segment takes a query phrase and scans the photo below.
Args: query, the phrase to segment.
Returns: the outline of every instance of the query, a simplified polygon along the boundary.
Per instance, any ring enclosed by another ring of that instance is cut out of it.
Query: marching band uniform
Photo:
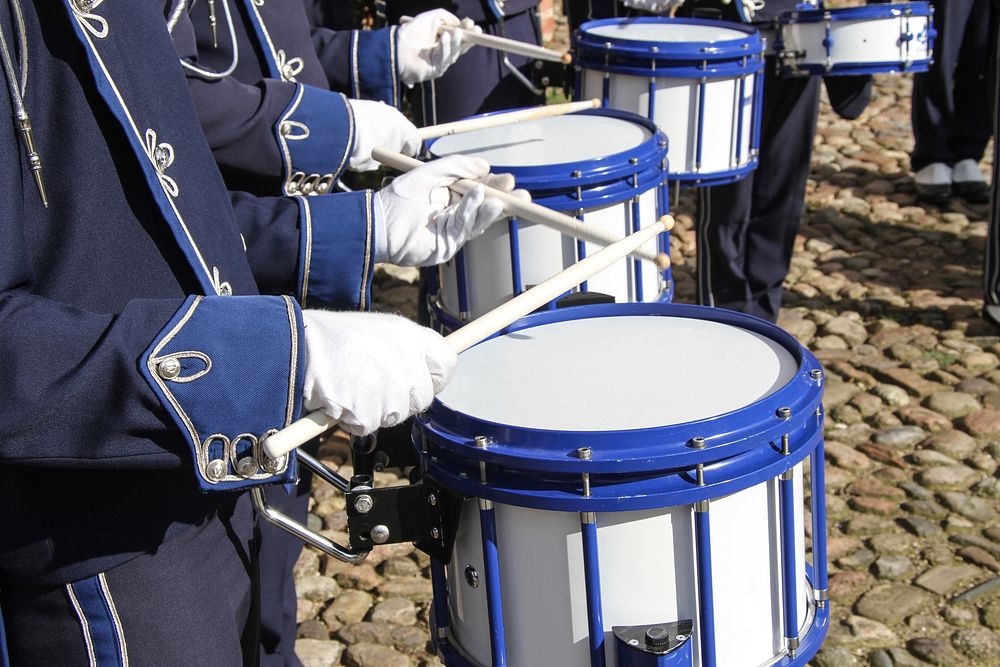
[[[984,288],[984,318],[1000,327],[1000,142],[994,141],[994,147],[990,196],[990,207],[989,230],[985,252]],[[995,31],[992,55],[991,79],[991,99],[993,115],[993,129],[995,138],[1000,132],[1000,31]],[[994,0],[994,9],[1000,11],[1000,1]]]
[[[424,203],[407,225],[420,232],[412,239],[393,228],[378,230],[370,191],[331,205],[334,198],[256,198],[228,193],[204,139],[165,25],[163,0],[33,0],[25,5],[22,29],[19,1],[13,0],[0,9],[4,62],[23,69],[3,68],[10,95],[0,95],[0,111],[17,120],[0,124],[0,189],[6,194],[0,222],[0,411],[7,421],[0,443],[0,500],[14,510],[0,514],[0,600],[12,664],[257,664],[257,550],[254,515],[244,491],[252,486],[292,482],[296,473],[294,455],[270,459],[260,442],[306,410],[322,410],[360,434],[395,422],[426,406],[447,380],[456,357],[438,335],[395,316],[303,310],[305,302],[358,309],[368,306],[373,262],[379,254],[408,252],[417,259],[453,248],[499,215],[479,187],[450,208]],[[489,167],[466,158],[436,166],[437,195],[406,174],[380,199],[382,208],[396,206],[404,188],[447,199],[448,169],[480,179]],[[358,225],[342,230],[345,201],[353,202]]]
[[[911,162],[917,193],[929,201],[945,203],[953,194],[981,204],[989,200],[989,190],[978,164],[983,155],[992,131],[991,107],[993,103],[987,79],[990,60],[991,41],[997,29],[996,22],[1000,15],[989,0],[932,0],[937,37],[934,44],[934,57],[929,71],[914,76],[912,103],[912,121],[915,141]]]

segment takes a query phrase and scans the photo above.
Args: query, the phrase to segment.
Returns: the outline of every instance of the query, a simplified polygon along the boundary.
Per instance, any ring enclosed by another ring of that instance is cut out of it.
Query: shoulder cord
[[[24,103],[24,98],[27,89],[28,65],[27,34],[20,0],[8,0],[13,20],[13,32],[17,40],[20,75],[20,82],[14,66],[14,60],[8,45],[4,31],[0,25],[0,55],[12,103],[14,118],[27,154],[27,161],[33,175],[39,195],[44,206],[49,206],[43,180],[41,159],[36,149],[31,124]]]
[[[180,62],[184,68],[195,73],[208,80],[218,80],[228,77],[235,71],[239,58],[239,49],[233,19],[228,0],[220,0],[223,6],[232,48],[232,60],[229,66],[223,71],[214,71],[199,67],[182,58]],[[188,9],[187,0],[179,0],[167,22],[168,30],[172,32],[180,18],[181,14]]]

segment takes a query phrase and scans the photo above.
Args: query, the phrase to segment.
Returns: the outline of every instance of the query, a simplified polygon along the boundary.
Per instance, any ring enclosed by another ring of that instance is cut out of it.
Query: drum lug
[[[409,485],[377,488],[359,486],[347,492],[347,522],[351,548],[358,550],[370,550],[375,544],[388,544],[414,542],[418,548],[444,563],[449,562],[463,499],[447,491],[432,480],[426,477]]]
[[[693,631],[693,623],[690,619],[674,622],[632,626],[613,626],[617,660],[619,667],[689,667],[693,664],[691,635]]]

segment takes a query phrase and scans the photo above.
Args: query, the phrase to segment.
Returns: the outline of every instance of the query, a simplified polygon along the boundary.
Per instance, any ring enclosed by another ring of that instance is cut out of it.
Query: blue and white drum
[[[828,625],[823,453],[822,371],[816,359],[786,332],[763,320],[725,310],[673,304],[610,304],[535,313],[461,355],[455,376],[416,425],[423,474],[466,498],[449,564],[432,560],[434,635],[448,666],[554,667],[660,665],[711,667],[804,666],[822,644]],[[640,639],[650,626],[666,629],[677,661],[640,661],[632,653],[645,648]],[[810,515],[805,514],[804,466],[811,468]]]
[[[859,7],[788,12],[780,17],[774,39],[774,51],[779,58],[782,75],[849,75],[928,71],[932,59],[935,31],[933,27],[933,9],[928,1],[876,4]]]
[[[582,98],[601,97],[605,106],[637,113],[653,120],[670,140],[670,179],[689,185],[713,185],[738,180],[756,168],[758,158],[763,58],[763,42],[754,27],[736,23],[699,19],[643,18],[598,20],[584,23],[574,38],[578,71],[577,91]]]
[[[519,187],[529,190],[535,203],[575,216],[585,223],[622,237],[654,221],[667,212],[667,139],[651,122],[636,115],[610,110],[597,110],[456,134],[437,139],[428,148],[434,157],[460,153],[488,159],[495,173],[512,172]],[[546,226],[514,219],[492,225],[483,235],[466,244],[452,260],[439,267],[436,291],[432,285],[430,311],[441,329],[454,330],[469,318],[480,316],[533,285],[537,284],[599,249],[599,245],[578,241]],[[579,290],[605,293],[622,302],[670,300],[673,285],[669,269],[663,273],[651,262],[629,258],[622,260],[580,286]],[[664,232],[646,246],[653,252],[669,252],[669,235]]]

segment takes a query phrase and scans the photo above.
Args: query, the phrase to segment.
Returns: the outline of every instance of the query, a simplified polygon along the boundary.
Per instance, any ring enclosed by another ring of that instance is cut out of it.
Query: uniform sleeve
[[[400,108],[399,75],[397,57],[397,26],[375,30],[363,30],[337,31],[324,28],[313,28],[312,35],[315,50],[329,81],[331,90],[340,91],[353,98],[382,101],[395,107]]]
[[[261,198],[242,193],[232,193],[232,198],[237,220],[247,247],[247,255],[256,281],[261,292],[272,294],[292,294],[302,307],[348,310],[366,310],[370,305],[371,282],[374,270],[374,212],[373,193],[369,190],[309,196]]]
[[[141,469],[189,466],[202,490],[225,490],[290,479],[294,473],[292,460],[268,462],[259,443],[264,435],[289,423],[299,413],[304,360],[301,315],[292,298],[262,296],[132,300],[116,313],[93,312],[30,293],[33,280],[15,218],[8,215],[0,220],[0,311],[0,414],[4,415],[4,434],[0,441],[0,463],[53,467],[107,469]],[[240,462],[247,457],[260,464],[256,472]]]
[[[251,86],[231,76],[222,76],[199,63],[194,31],[186,14],[182,14],[172,33],[174,45],[185,67],[188,85],[203,129],[217,162],[226,170],[281,185],[282,194],[328,192],[345,167],[354,145],[354,126],[352,113],[345,96],[330,91],[267,78]]]

